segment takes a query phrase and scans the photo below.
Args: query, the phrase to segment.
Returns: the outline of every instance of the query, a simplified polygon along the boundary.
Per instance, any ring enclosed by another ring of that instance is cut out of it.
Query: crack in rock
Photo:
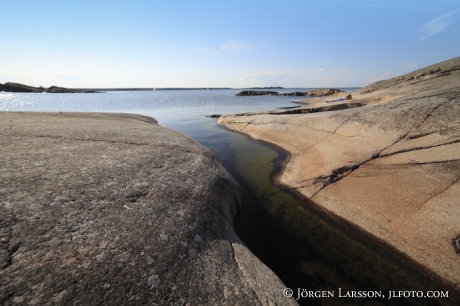
[[[405,134],[400,137],[393,143],[380,151],[380,152],[377,156],[378,159],[380,157],[380,153],[383,152],[396,144],[401,141],[405,139],[411,132],[419,129],[431,116],[436,110],[448,103],[454,100],[455,100],[455,98],[451,98],[446,101],[447,102],[441,103],[439,104],[430,111],[425,117],[420,124],[419,124],[414,128],[409,129]]]
[[[460,139],[455,139],[457,140],[452,140],[454,141],[444,143],[425,146],[422,147],[422,146],[404,149],[399,150],[388,154],[384,154],[382,155],[378,154],[375,158],[380,157],[380,158],[385,157],[387,157],[403,153],[414,151],[418,151],[427,149],[455,144],[460,142]]]
[[[149,192],[135,192],[130,194],[124,197],[130,202],[136,202],[141,198],[149,194]]]
[[[456,252],[456,254],[460,256],[460,235],[456,236],[458,237],[453,238],[451,242],[452,246],[453,247],[455,252]]]

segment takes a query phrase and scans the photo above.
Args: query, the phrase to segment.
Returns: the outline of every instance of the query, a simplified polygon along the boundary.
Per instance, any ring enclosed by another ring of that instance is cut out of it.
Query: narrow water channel
[[[304,289],[311,291],[334,292],[334,298],[300,298],[296,301],[301,305],[405,305],[407,301],[390,301],[385,298],[338,298],[340,288],[341,292],[360,291],[381,291],[384,296],[392,287],[403,288],[408,277],[402,274],[397,267],[379,259],[377,254],[340,231],[313,211],[308,209],[312,204],[307,200],[276,185],[273,179],[281,173],[290,154],[280,148],[268,143],[256,141],[245,135],[220,129],[228,134],[230,142],[225,146],[218,146],[212,148],[228,170],[242,186],[244,192],[242,209],[235,220],[235,228],[238,235],[253,253],[277,274],[287,287],[293,289],[295,298]]]
[[[228,170],[237,180],[242,187],[244,192],[242,209],[235,220],[235,228],[238,235],[251,251],[280,277],[287,287],[293,289],[297,296],[298,289],[337,291],[337,288],[345,288],[349,290],[364,290],[347,278],[343,271],[316,252],[311,243],[310,235],[315,235],[315,230],[324,235],[327,230],[319,228],[326,227],[317,216],[303,208],[302,199],[274,184],[273,177],[282,170],[283,164],[289,156],[287,152],[282,149],[266,143],[255,141],[244,135],[225,131],[233,134],[234,138],[231,143],[232,151],[221,147],[213,149]],[[299,305],[321,305],[321,301],[317,299],[305,299],[298,299]]]

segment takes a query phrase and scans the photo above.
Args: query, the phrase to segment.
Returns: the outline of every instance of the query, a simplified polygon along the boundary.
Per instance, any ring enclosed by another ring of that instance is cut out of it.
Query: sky
[[[58,86],[78,88],[125,87],[227,87],[233,88],[275,86],[308,88],[313,87],[357,87],[410,72],[423,67],[460,56],[460,0],[384,0],[310,1],[306,0],[258,1],[245,0],[219,1],[181,0],[147,1],[96,1],[46,1],[0,0],[1,45],[0,50],[0,83],[16,82],[34,86]]]

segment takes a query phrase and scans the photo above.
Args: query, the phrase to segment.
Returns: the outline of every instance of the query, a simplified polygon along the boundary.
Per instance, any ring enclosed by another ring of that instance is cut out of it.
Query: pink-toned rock
[[[452,296],[460,297],[460,255],[456,247],[460,230],[460,98],[460,57],[397,78],[372,84],[352,93],[354,102],[361,102],[367,106],[350,109],[309,114],[307,110],[327,105],[323,98],[309,99],[311,106],[299,108],[303,113],[290,110],[291,114],[254,114],[250,116],[222,116],[217,123],[232,130],[248,134],[257,139],[273,143],[289,151],[292,155],[280,180],[281,184],[295,189],[331,214],[353,223],[378,240],[382,240],[413,260],[422,270],[426,270],[440,278]]]

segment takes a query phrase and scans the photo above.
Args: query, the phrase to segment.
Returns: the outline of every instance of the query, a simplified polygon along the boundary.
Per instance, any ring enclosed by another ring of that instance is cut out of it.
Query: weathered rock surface
[[[5,305],[205,305],[215,304],[238,305],[279,305],[293,302],[282,297],[284,286],[276,276],[247,250],[233,231],[233,220],[239,205],[238,186],[221,165],[213,153],[185,135],[158,126],[153,118],[124,114],[65,113],[2,113],[0,119],[0,304]]]
[[[94,93],[97,91],[83,90],[73,89],[61,87],[54,86],[48,87],[50,88],[36,87],[30,86],[18,83],[7,82],[4,85],[0,84],[0,91],[11,92],[31,92],[40,93],[44,92],[49,93]]]
[[[255,138],[276,144],[288,150],[292,156],[281,178],[281,183],[311,199],[321,208],[356,225],[374,237],[385,242],[410,258],[430,275],[436,275],[437,280],[441,279],[445,289],[450,291],[451,301],[460,302],[460,258],[459,254],[460,212],[460,57],[403,76],[372,84],[353,93],[353,101],[367,106],[329,112],[306,113],[309,109],[318,108],[328,105],[322,98],[308,100],[311,105],[297,109],[301,113],[285,114],[254,114],[247,116],[222,116],[217,123],[233,130],[248,134]]]

